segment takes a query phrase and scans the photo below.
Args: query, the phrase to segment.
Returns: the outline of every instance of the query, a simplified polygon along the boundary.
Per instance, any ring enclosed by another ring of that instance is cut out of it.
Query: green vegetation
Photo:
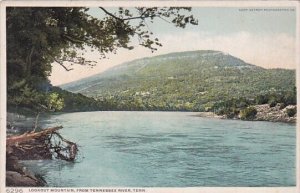
[[[157,17],[163,18],[178,27],[184,28],[187,24],[197,25],[197,21],[191,15],[187,15],[191,8],[168,8],[142,7],[130,9],[120,8],[114,13],[104,8],[98,8],[106,15],[100,19],[89,15],[89,9],[82,7],[57,7],[53,8],[45,7],[8,7],[6,11],[7,15],[7,99],[8,109],[28,108],[38,114],[44,111],[80,111],[103,110],[133,110],[186,111],[211,111],[231,117],[235,117],[241,110],[251,105],[268,103],[271,107],[281,102],[284,106],[296,103],[295,76],[295,70],[273,69],[268,70],[252,65],[232,56],[216,51],[199,51],[175,53],[155,57],[136,60],[119,66],[110,70],[105,73],[70,84],[62,87],[72,92],[81,92],[74,94],[52,86],[48,80],[53,65],[61,65],[66,71],[73,70],[65,66],[65,62],[82,65],[94,65],[94,61],[88,61],[78,51],[88,47],[99,52],[99,57],[104,57],[108,53],[114,53],[120,48],[133,49],[130,39],[139,38],[139,45],[154,51],[161,45],[158,39],[151,33],[146,25],[145,20],[153,21]]]
[[[89,97],[93,97],[103,104],[101,110],[137,110],[180,111],[212,111],[220,115],[225,115],[228,117],[236,117],[242,109],[252,105],[261,104],[268,104],[272,105],[280,103],[284,106],[296,103],[295,70],[275,69],[266,69],[248,64],[241,60],[230,55],[215,51],[195,51],[191,52],[174,53],[150,58],[140,59],[120,65],[101,74],[62,86],[61,87],[73,92],[79,92]]]
[[[255,107],[251,106],[246,108],[242,110],[241,109],[240,116],[242,120],[253,120],[255,117],[257,113],[257,111]]]
[[[59,94],[54,92],[53,92],[49,94],[47,98],[48,104],[48,109],[50,110],[54,109],[52,110],[59,110],[63,109],[64,105],[64,99],[62,98],[60,98]]]
[[[287,108],[287,113],[289,117],[293,117],[297,112],[297,109],[295,108],[289,108],[288,110]]]
[[[70,112],[89,111],[94,111],[99,110],[102,108],[101,103],[92,98],[85,96],[79,93],[78,94],[69,92],[62,89],[58,87],[53,87],[52,89],[55,93],[59,93],[59,96],[63,99],[64,103],[63,109],[62,107],[60,110],[60,111],[65,112]]]
[[[67,71],[73,70],[65,66],[66,62],[73,64],[93,66],[96,62],[87,60],[82,53],[87,47],[98,52],[100,58],[104,58],[107,53],[116,53],[119,48],[124,48],[130,50],[135,48],[131,43],[131,39],[137,38],[140,46],[144,47],[153,51],[162,45],[146,25],[146,21],[154,22],[157,17],[168,21],[177,27],[184,28],[187,24],[197,25],[197,21],[192,15],[188,15],[192,8],[182,7],[171,7],[167,8],[147,7],[141,7],[128,9],[124,8],[119,8],[116,12],[102,7],[96,8],[104,14],[103,18],[97,18],[90,15],[89,8],[81,7],[7,7],[6,11],[7,53],[7,99],[8,109],[28,108],[38,113],[47,110],[91,110],[96,108],[91,104],[86,107],[86,103],[95,101],[82,96],[69,94],[61,91],[63,98],[57,94],[51,92],[52,87],[47,77],[51,74],[52,65],[59,65]],[[71,99],[67,97],[74,97],[77,99]]]

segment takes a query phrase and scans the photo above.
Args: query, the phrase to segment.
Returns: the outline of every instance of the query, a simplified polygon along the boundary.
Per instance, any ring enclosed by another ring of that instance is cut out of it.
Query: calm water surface
[[[80,154],[76,164],[58,160],[42,161],[26,161],[27,166],[44,176],[50,187],[68,187],[72,186],[85,187],[108,187],[113,186],[124,187],[187,187],[210,186],[295,186],[295,159],[296,129],[295,125],[281,123],[261,122],[252,122],[233,120],[224,120],[194,117],[195,113],[163,112],[87,112],[83,113],[71,113],[52,116],[47,125],[64,125],[61,133],[64,137],[80,144]]]

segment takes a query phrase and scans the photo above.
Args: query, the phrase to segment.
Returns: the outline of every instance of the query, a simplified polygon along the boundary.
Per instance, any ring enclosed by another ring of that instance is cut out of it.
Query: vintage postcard
[[[105,192],[157,193],[242,192],[271,193],[275,192],[294,193],[299,192],[299,132],[297,126],[297,97],[299,74],[299,1],[293,1],[82,1],[2,1],[1,6],[1,193],[76,192],[100,193]]]

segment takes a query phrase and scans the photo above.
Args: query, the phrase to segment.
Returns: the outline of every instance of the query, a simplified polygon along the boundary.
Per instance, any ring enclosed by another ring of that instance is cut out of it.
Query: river
[[[79,156],[75,164],[59,160],[37,161],[25,161],[27,166],[44,177],[50,187],[165,187],[186,187],[219,186],[233,187],[248,186],[295,186],[296,182],[295,160],[296,148],[296,128],[294,124],[215,119],[192,116],[198,113],[170,112],[83,112],[79,113],[69,113],[51,116],[44,124],[49,126],[60,125],[64,126],[60,133],[66,138],[79,144],[80,148]]]

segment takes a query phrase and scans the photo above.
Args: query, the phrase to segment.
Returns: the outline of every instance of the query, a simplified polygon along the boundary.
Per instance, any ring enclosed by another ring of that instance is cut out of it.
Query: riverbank
[[[279,122],[292,123],[296,123],[297,114],[296,112],[297,106],[295,105],[290,105],[283,108],[282,107],[280,104],[275,105],[277,106],[271,107],[267,104],[263,104],[265,105],[259,105],[253,106],[256,108],[257,112],[256,116],[254,120],[259,121],[264,121]],[[294,113],[290,114],[291,111],[294,111]]]
[[[6,138],[6,186],[27,186],[31,187],[40,186],[45,186],[46,182],[42,178],[19,163],[19,160],[49,160],[54,158],[64,160],[69,162],[73,162],[76,157],[78,149],[77,144],[67,140],[62,137],[58,132],[59,129],[62,129],[62,125],[57,127],[47,128],[37,132],[27,132],[23,134],[11,136]]]
[[[197,112],[197,114],[193,116],[201,117],[210,118],[212,118],[225,119],[226,117],[222,115],[217,115],[216,113],[212,112]]]
[[[251,121],[264,121],[277,122],[292,123],[296,123],[297,115],[296,110],[297,106],[295,105],[290,105],[283,108],[281,104],[278,103],[278,104],[271,108],[269,104],[257,105],[252,106],[256,109],[257,112],[255,116]],[[228,119],[236,119],[241,120],[241,118],[240,114],[231,118],[229,118],[225,115],[218,115],[213,112],[200,112],[195,116],[211,118]],[[291,111],[295,111],[295,113],[290,113]]]
[[[16,156],[12,155],[7,155],[6,158],[6,186],[11,187],[42,187],[46,185],[47,184],[45,180],[40,176],[34,173],[21,164],[20,165],[19,160]]]
[[[7,126],[6,131],[7,135],[6,140],[6,186],[17,187],[41,187],[46,185],[47,183],[42,177],[36,174],[21,164],[20,161],[25,160],[37,160],[62,159],[68,161],[74,161],[78,150],[76,144],[63,138],[57,131],[63,127],[59,126],[50,128],[44,128],[40,124],[36,130],[34,128],[35,117],[29,116],[29,117],[15,113],[7,112]],[[52,139],[54,135],[55,139],[53,141]]]

